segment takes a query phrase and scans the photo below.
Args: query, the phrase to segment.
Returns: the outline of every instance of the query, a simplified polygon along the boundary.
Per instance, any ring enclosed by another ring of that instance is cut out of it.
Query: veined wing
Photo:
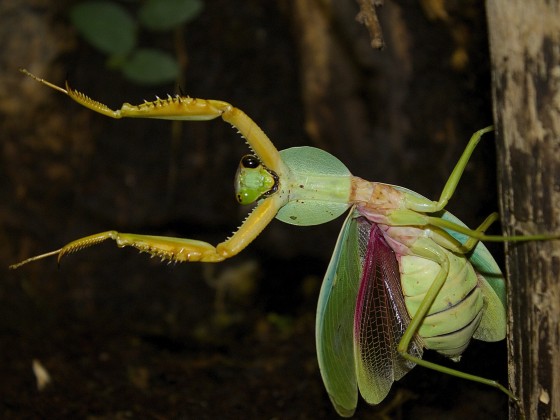
[[[350,417],[354,412],[357,404],[358,394],[353,340],[354,314],[361,272],[361,265],[359,249],[359,242],[356,219],[359,215],[356,210],[352,209],[346,219],[340,233],[322,285],[318,304],[316,322],[316,343],[319,366],[325,387],[338,414],[344,417]]]
[[[399,267],[395,253],[385,240],[379,227],[361,217],[358,221],[358,231],[360,235],[360,250],[363,257],[362,272],[359,291],[357,297],[354,330],[356,368],[359,390],[366,401],[371,404],[378,404],[386,397],[394,381],[404,376],[415,364],[403,358],[397,351],[398,344],[410,321],[401,287]],[[422,345],[413,339],[408,350],[411,355],[422,358]]]

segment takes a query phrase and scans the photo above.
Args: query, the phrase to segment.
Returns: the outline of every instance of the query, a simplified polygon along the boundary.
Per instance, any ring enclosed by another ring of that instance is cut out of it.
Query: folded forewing
[[[341,416],[351,416],[356,408],[358,395],[353,343],[354,312],[361,270],[361,266],[358,245],[357,223],[355,210],[351,210],[343,225],[322,285],[318,303],[316,323],[316,343],[319,366],[326,389],[335,408]]]

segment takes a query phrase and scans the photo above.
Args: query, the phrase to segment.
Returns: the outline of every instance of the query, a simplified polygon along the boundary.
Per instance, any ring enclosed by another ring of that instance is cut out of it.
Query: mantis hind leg
[[[485,230],[500,217],[497,213],[493,213],[488,216],[478,228],[474,230],[463,224],[455,218],[456,221],[446,219],[436,216],[430,216],[408,208],[394,210],[387,217],[388,221],[391,226],[416,226],[420,228],[438,227],[446,231],[453,231],[464,235],[468,237],[463,244],[459,244],[456,248],[448,248],[456,252],[466,253],[473,248],[479,241],[494,242],[512,242],[553,240],[560,239],[560,234],[515,235],[508,236],[498,235],[486,235]],[[407,194],[406,199],[416,199],[413,195]]]
[[[478,241],[495,242],[509,242],[532,241],[537,241],[559,239],[560,235],[558,234],[516,235],[509,236],[495,235],[489,235],[485,234],[485,230],[495,221],[499,218],[498,213],[493,213],[487,217],[480,227],[474,230],[449,220],[446,220],[438,217],[426,216],[426,224],[439,227],[447,230],[451,230],[468,236],[469,238],[461,247],[461,251],[465,253],[472,249]]]
[[[446,280],[449,272],[449,260],[444,249],[427,239],[421,237],[413,246],[413,251],[418,255],[436,262],[441,267],[416,312],[412,317],[398,345],[397,350],[401,356],[415,364],[446,374],[491,386],[501,391],[517,403],[518,399],[512,392],[497,381],[479,376],[470,374],[416,357],[407,352],[414,336],[419,330],[430,309]],[[486,229],[493,220],[490,216],[478,229],[482,230]]]

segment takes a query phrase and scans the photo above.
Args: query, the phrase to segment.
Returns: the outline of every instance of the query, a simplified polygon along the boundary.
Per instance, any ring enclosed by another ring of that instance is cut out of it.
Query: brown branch
[[[360,12],[356,15],[356,20],[366,26],[370,34],[371,41],[370,45],[376,49],[383,49],[384,45],[384,41],[381,26],[378,19],[376,11],[376,7],[380,7],[383,6],[383,0],[357,0],[360,7]]]

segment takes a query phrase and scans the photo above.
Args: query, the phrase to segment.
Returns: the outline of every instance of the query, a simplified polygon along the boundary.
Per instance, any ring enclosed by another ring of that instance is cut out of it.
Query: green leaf
[[[201,0],[147,0],[142,6],[139,11],[138,17],[142,25],[151,30],[158,31],[164,31],[172,29],[181,24],[192,20],[198,16],[203,8],[203,4]]]
[[[70,20],[84,38],[94,47],[105,53],[113,55],[124,55],[130,52],[136,44],[136,26],[133,19],[124,8],[114,3],[106,1],[87,1],[73,6],[70,12]]]
[[[137,49],[122,66],[122,70],[126,78],[136,83],[148,85],[168,83],[176,79],[179,73],[179,65],[173,56],[163,51],[152,49]]]

